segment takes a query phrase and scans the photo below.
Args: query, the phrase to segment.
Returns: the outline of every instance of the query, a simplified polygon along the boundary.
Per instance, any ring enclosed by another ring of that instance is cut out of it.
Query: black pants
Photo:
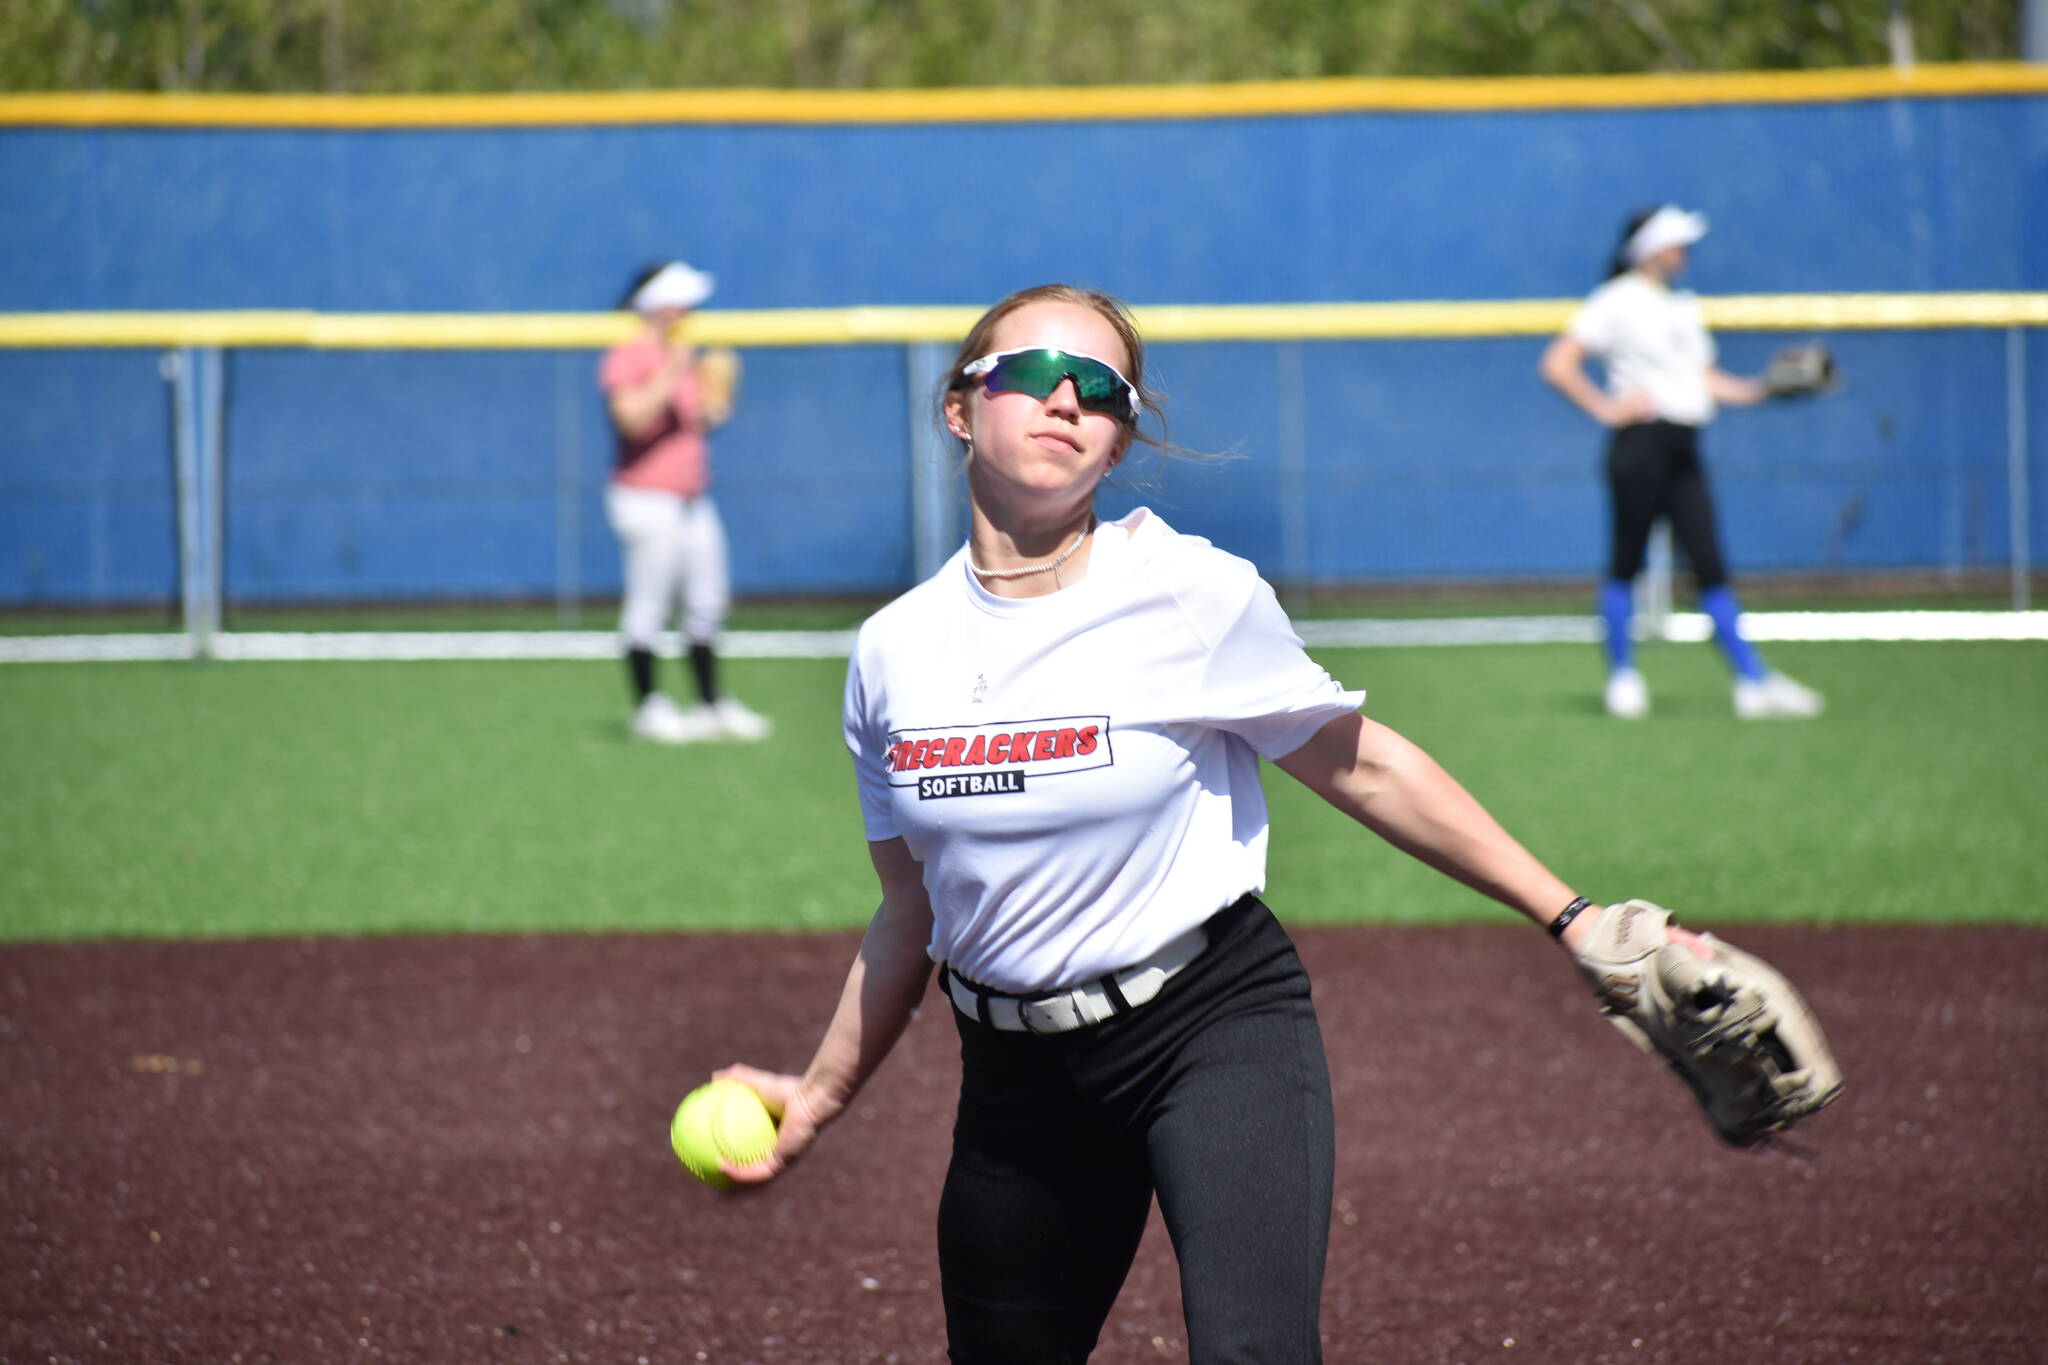
[[[953,1152],[939,1210],[939,1247],[951,1359],[956,1362],[1082,1362],[1092,1349],[1135,1255],[1155,1191],[1178,1258],[1192,1361],[1320,1362],[1319,1314],[1334,1169],[1333,1115],[1327,1065],[1305,971],[1284,931],[1264,905],[1249,895],[1211,919],[1209,948],[1133,1013],[1062,1035],[1000,1032],[953,1011],[961,1038],[963,1081]]]
[[[1726,584],[1727,574],[1718,539],[1711,495],[1699,453],[1698,428],[1655,420],[1625,427],[1614,432],[1606,458],[1612,510],[1609,577],[1621,581],[1633,580],[1642,569],[1648,537],[1658,518],[1668,519],[1676,541],[1691,568],[1698,590],[1704,592]]]

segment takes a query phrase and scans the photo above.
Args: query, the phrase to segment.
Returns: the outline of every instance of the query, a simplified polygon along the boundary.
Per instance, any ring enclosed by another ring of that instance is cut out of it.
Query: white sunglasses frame
[[[1054,346],[1028,346],[1008,349],[980,357],[962,368],[960,376],[963,381],[978,378],[990,372],[1003,360],[1010,357],[1035,352],[1048,352],[1093,362],[1109,370],[1123,386],[1129,411],[1127,420],[1135,423],[1140,415],[1141,405],[1137,388],[1118,368],[1106,360],[1081,352]]]

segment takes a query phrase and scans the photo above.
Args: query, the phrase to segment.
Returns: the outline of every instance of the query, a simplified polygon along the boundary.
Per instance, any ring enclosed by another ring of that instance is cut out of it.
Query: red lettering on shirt
[[[919,739],[903,738],[891,741],[883,755],[884,770],[895,773],[932,769],[1061,762],[1092,756],[1103,746],[1104,725],[1092,724],[1077,728],[1072,726],[1010,732],[971,729],[955,735],[933,734]]]

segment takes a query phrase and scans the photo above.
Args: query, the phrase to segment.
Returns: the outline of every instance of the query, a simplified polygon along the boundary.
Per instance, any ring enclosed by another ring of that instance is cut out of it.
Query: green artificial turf
[[[555,662],[13,665],[0,669],[0,938],[205,937],[502,930],[802,929],[863,924],[875,896],[838,721],[842,660],[734,660],[725,667],[732,690],[779,723],[771,742],[662,749],[627,740],[623,680],[615,664]],[[1371,691],[1366,713],[1416,738],[1568,881],[1598,899],[1642,895],[1681,910],[1694,922],[2048,922],[2048,876],[2039,857],[2041,700],[2048,695],[2048,645],[1996,644],[1783,644],[1772,661],[1829,694],[1830,712],[1818,722],[1737,723],[1730,714],[1726,676],[1710,646],[1665,644],[1643,651],[1656,709],[1641,723],[1614,722],[1598,711],[1598,653],[1586,645],[1319,651],[1338,678]],[[1269,767],[1274,816],[1269,901],[1295,923],[1505,920],[1505,912],[1388,848]]]
[[[481,631],[612,630],[619,614],[616,598],[565,602],[439,602],[315,605],[228,605],[224,628],[230,632]],[[1289,614],[1300,620],[1371,618],[1400,619],[1479,616],[1592,615],[1594,583],[1541,582],[1518,585],[1387,585],[1374,589],[1281,591]],[[1897,582],[1841,579],[1831,591],[1806,583],[1751,578],[1743,583],[1744,605],[1756,611],[1857,611],[1919,609],[2002,611],[2013,607],[2010,589],[1980,573],[1958,586],[1929,577]],[[154,606],[68,609],[17,607],[0,610],[0,636],[147,633],[175,633],[183,628],[175,601]],[[734,631],[852,629],[894,594],[861,597],[743,599],[735,603],[728,626]],[[1690,585],[1681,580],[1673,606],[1682,612],[1696,609]],[[2048,581],[2035,587],[2036,600],[2048,600]]]
[[[1649,898],[1703,924],[1758,920],[1807,922],[2048,922],[2048,871],[2038,853],[2044,788],[2039,768],[2048,685],[2048,646],[2029,643],[1857,644],[1771,645],[1770,662],[1828,695],[1828,714],[1815,721],[1738,722],[1732,715],[1728,674],[1709,645],[1657,645],[1639,651],[1653,693],[1653,714],[1638,723],[1612,720],[1600,708],[1601,663],[1591,647],[1543,646],[1324,652],[1320,655],[1345,682],[1370,689],[1366,711],[1425,747],[1519,838],[1579,890],[1598,899]],[[1300,920],[1432,921],[1491,905],[1371,839],[1296,785],[1268,773],[1272,805],[1271,892]]]

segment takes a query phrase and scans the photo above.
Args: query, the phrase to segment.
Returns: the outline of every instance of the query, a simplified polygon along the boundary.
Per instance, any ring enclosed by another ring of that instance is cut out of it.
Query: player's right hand
[[[736,1184],[752,1185],[764,1183],[780,1174],[809,1148],[821,1126],[833,1115],[825,1112],[819,1099],[806,1089],[801,1076],[769,1072],[737,1063],[714,1072],[714,1079],[734,1079],[756,1090],[777,1122],[777,1141],[764,1159],[743,1166],[721,1163],[720,1170]]]
[[[1656,401],[1648,394],[1641,391],[1633,391],[1610,400],[1601,415],[1603,424],[1611,428],[1619,428],[1653,420],[1657,415]]]

